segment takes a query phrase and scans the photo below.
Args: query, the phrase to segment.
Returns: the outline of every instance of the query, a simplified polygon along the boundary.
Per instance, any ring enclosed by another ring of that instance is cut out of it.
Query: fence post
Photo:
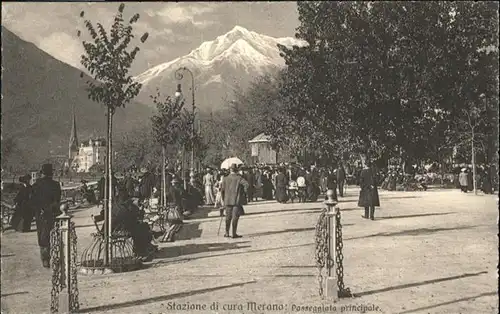
[[[328,208],[327,214],[328,242],[328,249],[327,260],[325,264],[327,268],[327,274],[325,291],[325,295],[328,299],[333,300],[338,300],[338,291],[337,278],[336,273],[334,269],[334,265],[333,261],[335,260],[336,252],[336,235],[335,210],[335,205],[337,205],[337,202],[334,198],[334,190],[328,190],[326,194],[327,199],[324,203]]]
[[[79,306],[78,297],[76,259],[77,258],[76,249],[77,242],[75,229],[75,225],[71,220],[72,216],[68,214],[68,205],[65,203],[60,207],[62,214],[56,217],[56,221],[55,226],[51,233],[51,254],[52,276],[52,290],[51,313],[73,313],[78,310]]]

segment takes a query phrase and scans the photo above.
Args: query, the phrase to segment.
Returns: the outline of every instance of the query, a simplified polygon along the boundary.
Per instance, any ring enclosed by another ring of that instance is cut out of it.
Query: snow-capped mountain
[[[144,100],[149,99],[149,95],[155,94],[158,87],[163,94],[173,93],[176,86],[175,71],[181,67],[186,67],[192,71],[195,79],[196,102],[203,109],[219,109],[224,98],[229,97],[236,87],[245,88],[256,76],[275,71],[284,66],[284,60],[280,57],[277,45],[281,44],[286,46],[303,45],[301,41],[294,38],[275,38],[256,33],[236,25],[230,32],[218,37],[214,40],[202,43],[199,47],[187,55],[154,67],[137,76],[136,80],[144,85],[139,97]],[[190,77],[186,77],[182,82],[183,90],[186,94],[191,87]]]

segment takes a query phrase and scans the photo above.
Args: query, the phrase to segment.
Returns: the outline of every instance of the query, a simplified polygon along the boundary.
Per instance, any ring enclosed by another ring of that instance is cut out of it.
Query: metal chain
[[[316,247],[315,256],[316,264],[318,268],[318,275],[319,295],[324,298],[324,291],[323,287],[324,279],[324,271],[329,265],[333,265],[333,259],[329,256],[328,251],[328,222],[327,209],[325,208],[319,217],[316,226],[315,239]]]
[[[74,221],[70,223],[70,228],[69,233],[70,231],[71,258],[70,262],[71,268],[71,287],[69,288],[69,292],[71,297],[70,310],[75,312],[79,310],[79,300],[78,281],[77,277],[78,271],[77,266],[78,268],[77,242],[77,238],[75,225]]]
[[[61,289],[61,274],[60,261],[61,247],[60,226],[57,221],[50,233],[50,257],[52,273],[52,279],[51,302],[51,313],[57,313],[59,308],[59,293]]]
[[[341,297],[348,297],[352,296],[349,288],[345,288],[344,281],[343,261],[343,257],[342,248],[343,250],[342,230],[341,217],[340,210],[337,209],[335,214],[336,232],[335,237],[336,235],[336,265],[337,263],[336,272],[337,276],[338,296]]]

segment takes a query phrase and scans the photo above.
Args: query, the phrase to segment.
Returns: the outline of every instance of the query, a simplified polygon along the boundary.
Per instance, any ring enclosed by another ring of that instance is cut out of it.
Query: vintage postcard
[[[313,313],[498,313],[498,257],[499,19],[497,2],[270,1],[196,2],[8,2],[2,2],[1,21],[1,184],[1,313],[12,314],[66,313],[197,313],[210,314]]]

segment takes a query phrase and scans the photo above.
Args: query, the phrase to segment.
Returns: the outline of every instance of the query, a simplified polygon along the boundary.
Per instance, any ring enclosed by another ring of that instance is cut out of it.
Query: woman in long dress
[[[214,208],[220,208],[224,206],[223,201],[221,189],[221,187],[223,179],[223,175],[221,174],[220,173],[217,181],[215,184],[216,192],[216,196],[214,206]]]
[[[30,203],[32,188],[29,182],[32,176],[28,175],[24,175],[19,180],[22,184],[22,186],[14,200],[15,206],[15,211],[11,221],[11,224],[14,229],[19,232],[29,232],[31,228],[31,224],[33,220],[34,214]]]
[[[215,198],[213,193],[214,189],[215,178],[212,174],[210,169],[207,169],[207,173],[203,178],[203,184],[205,188],[205,204],[208,205],[213,205],[215,202]]]

